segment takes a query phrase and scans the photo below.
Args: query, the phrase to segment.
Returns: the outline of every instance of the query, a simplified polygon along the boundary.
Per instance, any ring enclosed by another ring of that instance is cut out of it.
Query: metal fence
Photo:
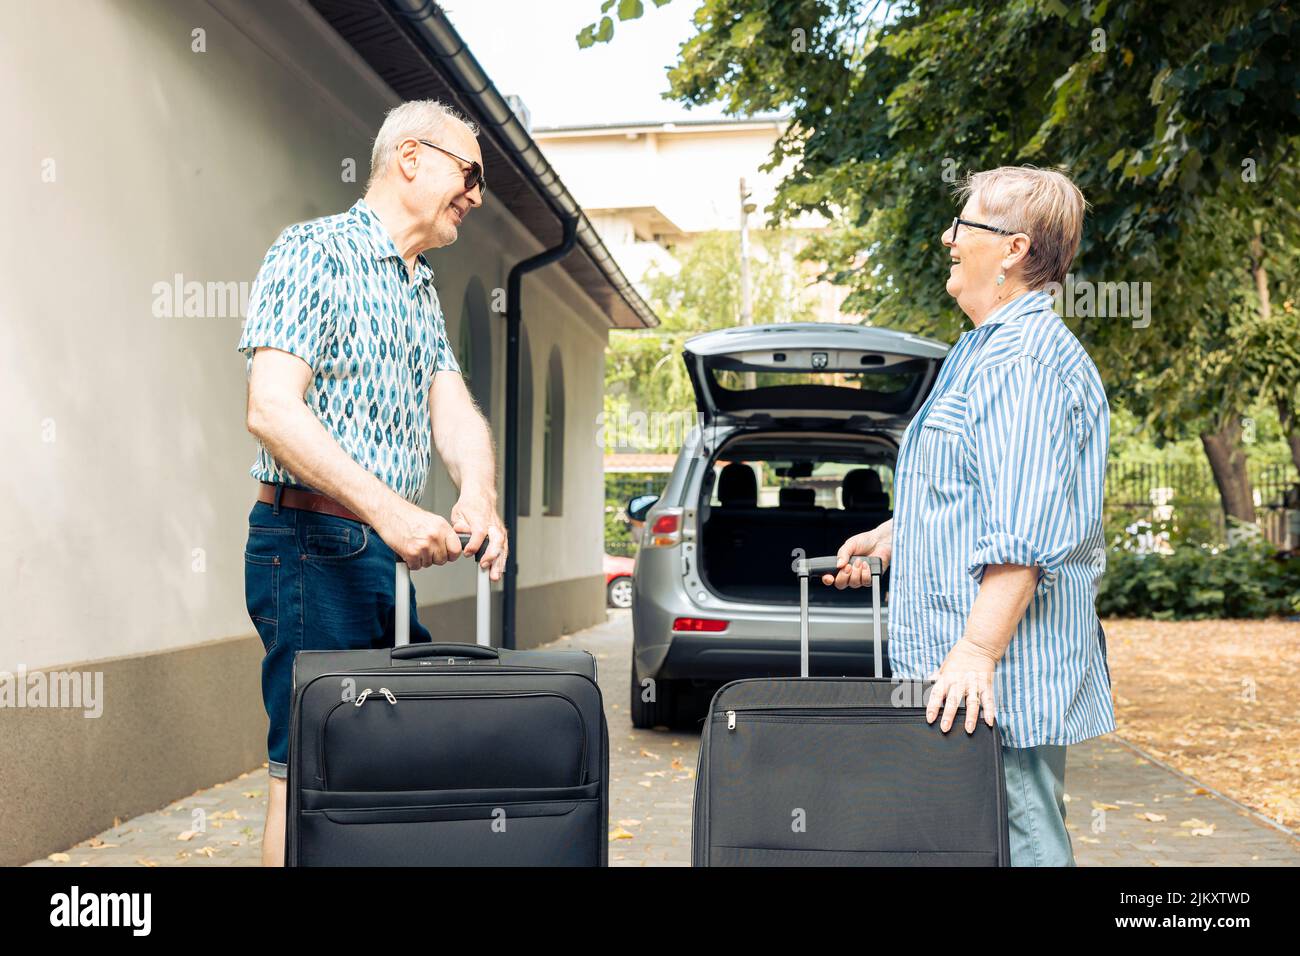
[[[1208,466],[1185,464],[1111,462],[1107,469],[1105,505],[1109,528],[1145,520],[1155,526],[1172,522],[1193,535],[1222,541],[1227,534],[1218,490]],[[1257,523],[1263,536],[1277,547],[1294,547],[1296,542],[1288,540],[1288,498],[1295,503],[1298,484],[1292,464],[1271,464],[1248,467],[1256,500]],[[661,493],[667,474],[631,473],[611,473],[605,475],[605,537],[607,553],[634,557],[637,546],[623,513],[628,500],[639,495]]]
[[[1218,491],[1208,466],[1188,464],[1112,462],[1107,467],[1105,505],[1109,524],[1146,521],[1156,525],[1175,521],[1184,528],[1195,527],[1203,534],[1222,540],[1226,535],[1225,522]],[[1294,500],[1296,481],[1294,467],[1288,463],[1247,466],[1256,505],[1256,522],[1265,538],[1277,547],[1287,547],[1287,500]]]

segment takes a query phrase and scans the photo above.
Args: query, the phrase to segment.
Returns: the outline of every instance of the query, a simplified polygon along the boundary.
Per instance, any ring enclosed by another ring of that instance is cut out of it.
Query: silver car
[[[697,396],[699,424],[689,432],[661,497],[650,502],[635,499],[628,513],[646,522],[633,576],[633,656],[630,703],[634,726],[693,726],[702,714],[711,690],[725,681],[754,676],[786,676],[798,673],[798,586],[791,564],[796,557],[834,554],[847,537],[880,524],[892,516],[893,468],[902,432],[931,390],[948,347],[936,341],[886,329],[811,323],[721,329],[689,339],[684,354]],[[871,675],[869,589],[839,591],[816,583],[811,587],[811,674]]]

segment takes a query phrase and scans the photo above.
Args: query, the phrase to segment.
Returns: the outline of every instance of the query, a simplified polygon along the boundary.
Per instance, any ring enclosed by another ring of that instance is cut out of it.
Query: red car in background
[[[606,579],[607,606],[618,608],[630,608],[632,603],[632,575],[635,562],[633,558],[610,555],[606,553],[603,557],[603,568]]]

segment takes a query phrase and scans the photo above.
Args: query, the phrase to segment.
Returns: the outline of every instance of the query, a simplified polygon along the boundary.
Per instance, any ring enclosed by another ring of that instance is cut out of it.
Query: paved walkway
[[[1223,866],[1300,865],[1300,842],[1142,757],[1117,740],[1102,738],[1071,748],[1067,776],[1069,826],[1080,866],[1214,865]],[[630,613],[619,610],[601,625],[560,640],[556,646],[585,648],[597,656],[609,723],[611,754],[610,863],[614,866],[689,866],[691,810],[699,735],[632,729],[627,708],[631,634]],[[130,819],[58,856],[30,864],[41,866],[188,865],[217,866],[258,865],[267,785],[266,769],[258,769],[226,783],[198,792],[159,811]]]

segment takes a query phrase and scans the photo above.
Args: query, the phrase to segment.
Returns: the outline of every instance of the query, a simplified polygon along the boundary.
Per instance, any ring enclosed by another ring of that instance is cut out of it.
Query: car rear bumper
[[[797,638],[739,639],[716,635],[679,634],[674,636],[656,674],[652,675],[662,679],[692,679],[714,681],[726,681],[748,677],[798,676],[799,672],[799,643]],[[875,670],[871,640],[819,640],[810,641],[810,674],[820,676],[872,676]],[[889,676],[886,641],[885,657],[882,662],[883,676]]]
[[[711,599],[702,603],[689,600],[682,590],[670,589],[666,601],[649,600],[639,588],[634,601],[634,656],[640,677],[721,681],[750,677],[798,675],[799,671],[799,618],[797,608],[741,604]],[[834,608],[815,607],[809,612],[810,673],[825,676],[871,676],[874,672],[870,607]],[[674,632],[671,625],[678,616],[728,621],[726,630],[719,632]],[[888,676],[887,649],[888,608],[882,610],[882,642],[885,649],[884,674]]]

